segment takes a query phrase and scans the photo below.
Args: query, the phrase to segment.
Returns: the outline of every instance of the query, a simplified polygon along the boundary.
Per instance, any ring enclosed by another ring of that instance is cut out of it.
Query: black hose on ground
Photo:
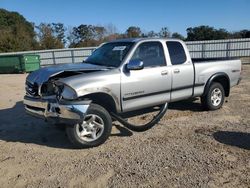
[[[143,125],[135,125],[128,122],[121,117],[114,113],[111,113],[111,116],[126,127],[131,130],[138,132],[142,132],[147,130],[151,128],[159,122],[160,120],[165,114],[168,108],[168,103],[165,103],[161,108],[158,114],[149,122]]]

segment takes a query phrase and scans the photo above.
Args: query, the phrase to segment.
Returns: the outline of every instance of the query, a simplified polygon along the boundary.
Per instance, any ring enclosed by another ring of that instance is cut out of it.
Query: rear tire
[[[202,105],[203,105],[206,110],[216,110],[221,108],[224,102],[225,96],[225,92],[223,87],[220,83],[216,82],[212,83],[206,95],[202,97],[201,98]]]
[[[111,132],[112,126],[112,120],[109,114],[102,106],[95,104],[91,103],[89,107],[86,115],[84,119],[82,124],[76,124],[72,126],[67,126],[66,128],[66,132],[69,139],[73,144],[75,146],[78,148],[86,148],[99,146],[107,140]]]

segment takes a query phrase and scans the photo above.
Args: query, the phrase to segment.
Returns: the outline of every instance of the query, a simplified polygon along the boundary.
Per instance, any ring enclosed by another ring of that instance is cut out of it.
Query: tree
[[[127,37],[125,32],[125,34],[123,34],[119,33],[117,27],[111,23],[109,24],[108,24],[104,26],[105,28],[105,36],[103,40],[103,42],[110,41],[122,38],[126,38]]]
[[[65,35],[66,29],[63,23],[52,23],[51,28],[52,26],[53,35],[64,44],[66,43],[66,39]]]
[[[72,47],[76,40],[76,36],[74,35],[74,31],[72,26],[68,26],[67,29],[66,40],[67,38],[66,46],[68,47]]]
[[[91,25],[82,24],[77,27],[73,27],[71,35],[73,40],[69,47],[79,47],[94,46],[96,45],[96,41],[95,37],[98,37],[98,34],[100,37],[100,32],[95,32],[95,27]]]
[[[81,47],[96,46],[100,44],[105,41],[106,33],[107,32],[105,27],[101,26],[97,26],[81,24],[77,27],[73,27],[71,31],[70,31],[68,35],[68,39],[70,42],[69,48],[70,47]]]
[[[79,27],[73,28],[73,29],[76,36],[79,41],[79,42],[83,42],[84,40],[88,40],[93,38],[93,26],[91,25],[84,25],[82,24],[78,26]]]
[[[240,33],[242,38],[250,38],[250,30],[241,30]]]
[[[106,36],[118,34],[118,30],[115,25],[114,25],[111,23],[108,24],[103,27],[105,27],[106,35]]]
[[[215,40],[222,39],[226,39],[230,38],[230,33],[225,29],[215,29],[214,38]]]
[[[250,30],[242,30],[240,31],[231,33],[231,36],[230,34],[231,38],[250,38]]]
[[[224,29],[220,29],[218,30],[213,27],[207,26],[198,26],[193,28],[191,27],[186,29],[187,33],[187,39],[188,41],[203,40],[209,40],[226,39],[230,37],[229,32]]]
[[[56,31],[56,25],[44,23],[42,23],[38,26],[36,26],[37,30],[38,30],[37,34],[39,42],[39,48],[42,49],[52,49],[63,48],[64,46],[64,44],[62,40],[64,40],[64,33],[62,34],[61,30],[62,30],[61,28]]]
[[[74,39],[73,43],[70,44],[70,47],[82,47],[87,45],[85,44],[83,44],[90,40],[94,38],[93,29],[92,25],[88,25],[82,24],[77,27],[73,27],[73,29],[72,33],[74,37]]]
[[[147,37],[152,38],[160,36],[159,35],[159,34],[152,30],[152,31],[149,32],[145,34],[142,35],[145,37]]]
[[[106,34],[106,30],[105,27],[101,26],[93,26],[93,38],[98,41],[102,41],[104,38]]]
[[[113,40],[125,38],[128,36],[125,34],[113,33],[115,34],[112,34],[105,36],[103,42],[112,41]]]
[[[182,35],[176,32],[175,31],[172,35],[172,38],[180,39],[181,40],[185,40],[185,37]]]
[[[126,34],[128,38],[136,38],[141,37],[142,33],[140,28],[135,26],[131,26],[127,29]]]
[[[35,49],[37,45],[37,43],[35,39],[35,35],[34,26],[32,23],[27,21],[23,16],[16,12],[11,12],[4,9],[0,9],[0,52],[5,52],[22,51]]]
[[[159,36],[163,38],[170,38],[171,34],[168,28],[167,27],[163,27],[163,29],[162,27],[159,33]]]

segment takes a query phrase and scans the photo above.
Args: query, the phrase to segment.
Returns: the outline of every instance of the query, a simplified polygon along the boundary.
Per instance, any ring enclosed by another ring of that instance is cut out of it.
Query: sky
[[[70,27],[78,26],[81,24],[104,25],[112,24],[116,26],[119,32],[125,32],[129,26],[139,26],[144,33],[153,30],[158,33],[162,27],[168,27],[171,33],[178,32],[185,36],[186,36],[186,28],[202,25],[208,25],[217,28],[224,28],[230,31],[236,31],[244,29],[250,29],[250,0],[166,0],[70,0],[0,0],[0,8],[18,12],[24,16],[28,21],[33,22],[37,25],[42,22],[49,23],[55,22],[54,23],[60,22]]]

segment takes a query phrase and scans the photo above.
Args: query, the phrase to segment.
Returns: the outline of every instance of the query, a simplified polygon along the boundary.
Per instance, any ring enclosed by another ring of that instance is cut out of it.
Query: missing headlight
[[[56,85],[53,81],[49,81],[49,82],[44,83],[41,88],[41,94],[42,96],[46,96],[57,95],[61,93],[63,89],[63,85]]]
[[[72,100],[77,98],[77,94],[76,94],[75,90],[70,87],[66,85],[64,85],[63,90],[61,94],[61,97],[64,99],[68,100]]]
[[[43,84],[41,88],[41,94],[42,96],[46,96],[55,95],[55,85],[51,82],[47,82]]]

